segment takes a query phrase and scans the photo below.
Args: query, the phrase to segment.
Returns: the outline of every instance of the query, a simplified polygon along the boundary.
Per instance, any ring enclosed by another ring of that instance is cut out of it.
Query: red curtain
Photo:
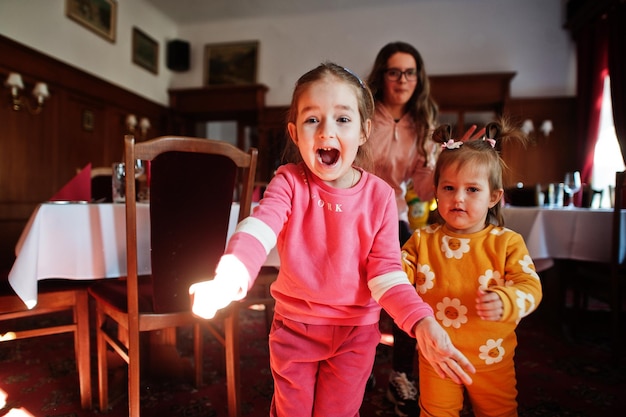
[[[581,168],[582,183],[590,183],[593,165],[594,153],[599,127],[604,79],[608,71],[608,33],[607,20],[600,18],[580,29],[575,35],[577,51],[577,99],[578,107],[577,111],[578,117],[577,130],[578,134],[577,143],[577,157],[576,166]]]
[[[608,14],[608,24],[609,28],[608,45],[608,60],[609,72],[611,80],[611,95],[613,110],[613,116],[616,133],[623,157],[626,163],[626,2],[622,0],[611,8]]]

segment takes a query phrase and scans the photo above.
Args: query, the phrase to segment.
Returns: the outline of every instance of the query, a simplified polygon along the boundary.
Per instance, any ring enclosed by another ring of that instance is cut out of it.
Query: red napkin
[[[91,163],[89,163],[73,178],[50,199],[50,201],[90,201],[91,197]]]

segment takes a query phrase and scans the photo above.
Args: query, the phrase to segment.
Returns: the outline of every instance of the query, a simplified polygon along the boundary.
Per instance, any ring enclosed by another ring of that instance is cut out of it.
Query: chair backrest
[[[590,184],[584,184],[582,190],[581,207],[590,208],[594,207],[594,202],[596,203],[596,207],[600,208],[602,204],[603,190],[597,190],[592,188]]]
[[[184,137],[161,137],[135,144],[133,136],[125,136],[126,186],[127,248],[136,248],[136,194],[134,176],[136,159],[150,161],[150,214],[153,310],[158,313],[170,313],[190,310],[189,287],[193,282],[211,277],[225,246],[231,209],[235,196],[239,197],[240,208],[238,222],[250,214],[258,150],[252,148],[247,152],[225,142],[208,139]],[[135,250],[128,250],[129,314],[133,311],[136,296],[130,286],[137,286],[137,262]]]
[[[537,192],[535,188],[527,187],[513,187],[504,189],[504,199],[506,203],[515,206],[538,206],[537,197]]]
[[[112,202],[112,167],[96,167],[91,169],[91,200],[106,203]]]

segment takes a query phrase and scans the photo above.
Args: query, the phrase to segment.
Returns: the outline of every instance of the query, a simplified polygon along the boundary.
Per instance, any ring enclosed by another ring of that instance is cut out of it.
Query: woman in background
[[[423,202],[429,201],[434,197],[433,171],[441,145],[432,141],[432,134],[437,124],[438,108],[430,93],[430,85],[422,57],[415,47],[405,42],[393,42],[386,45],[379,51],[367,80],[375,101],[375,112],[372,123],[372,132],[369,139],[373,162],[373,173],[383,179],[394,189],[398,211],[401,246],[408,240],[412,233],[409,223],[407,204],[405,200],[406,183],[411,181],[416,195]],[[413,375],[416,341],[393,324],[394,341],[392,366],[387,397],[394,405],[398,416],[417,415],[417,391]],[[466,140],[476,130],[473,125],[460,140]]]

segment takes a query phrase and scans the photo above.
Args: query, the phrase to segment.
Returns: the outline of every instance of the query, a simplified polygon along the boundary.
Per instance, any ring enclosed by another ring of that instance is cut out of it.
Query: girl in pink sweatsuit
[[[241,222],[229,242],[212,281],[197,282],[189,290],[194,297],[193,312],[208,319],[230,302],[244,297],[271,249],[277,246],[282,268],[270,291],[276,300],[274,320],[269,338],[271,367],[275,389],[270,416],[357,416],[380,337],[378,323],[381,306],[385,308],[403,330],[417,338],[421,348],[442,377],[448,375],[459,383],[472,383],[465,370],[474,371],[468,360],[451,344],[447,335],[434,319],[432,310],[417,294],[402,269],[398,244],[397,211],[394,192],[384,181],[358,167],[370,130],[373,101],[368,88],[351,71],[331,63],[325,63],[303,75],[296,84],[288,121],[288,129],[300,161],[280,167],[264,193],[264,198],[251,216]]]

